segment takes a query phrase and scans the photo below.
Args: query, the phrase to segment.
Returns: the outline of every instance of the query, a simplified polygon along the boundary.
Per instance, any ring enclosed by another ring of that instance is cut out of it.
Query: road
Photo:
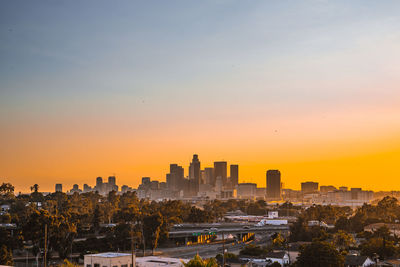
[[[197,253],[203,258],[207,258],[214,257],[218,254],[222,254],[222,248],[223,246],[221,242],[217,244],[203,244],[172,248],[157,249],[157,251],[162,253],[163,256],[181,258],[189,259],[193,258]],[[225,244],[225,248],[227,252],[232,253],[238,254],[241,249],[245,246],[250,243],[257,244],[266,244],[267,237],[260,239],[256,239],[256,240],[244,243],[244,242],[237,243],[231,242]]]

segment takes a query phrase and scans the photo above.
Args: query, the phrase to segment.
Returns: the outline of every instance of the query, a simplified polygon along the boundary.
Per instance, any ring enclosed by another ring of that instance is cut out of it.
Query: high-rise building
[[[84,184],[83,187],[83,191],[84,193],[89,192],[93,189],[87,184]]]
[[[237,189],[237,197],[240,198],[254,199],[256,197],[257,185],[258,184],[252,183],[239,183]]]
[[[118,192],[118,185],[116,185],[116,177],[114,176],[109,176],[108,179],[108,191],[114,191]]]
[[[96,182],[95,191],[96,191],[101,194],[103,194],[104,187],[103,185],[103,181],[102,177],[98,177],[96,178]]]
[[[279,170],[268,170],[266,174],[266,184],[267,186],[266,191],[266,195],[267,199],[273,200],[277,200],[281,199],[281,188],[282,190],[281,183],[281,174]]]
[[[337,190],[335,186],[329,185],[327,186],[320,186],[320,192],[323,193],[332,192]]]
[[[116,180],[115,176],[109,176],[108,179],[108,184],[111,185],[116,185]]]
[[[230,179],[232,187],[232,188],[236,188],[238,184],[239,176],[239,172],[238,170],[239,166],[237,165],[230,165]]]
[[[183,189],[185,185],[184,172],[184,168],[176,164],[170,164],[170,173],[166,175],[167,187],[168,185],[169,190],[176,191],[184,190]]]
[[[149,177],[142,177],[142,185],[146,186],[149,185],[150,185],[151,181],[151,178]]]
[[[215,182],[217,177],[221,177],[222,183],[224,187],[227,183],[227,162],[223,161],[219,161],[221,162],[214,162],[214,181],[215,179]]]
[[[96,180],[96,188],[98,185],[100,188],[103,183],[102,177],[97,177]]]
[[[56,184],[55,187],[55,192],[62,192],[62,184]]]
[[[319,186],[318,182],[313,182],[307,181],[309,182],[302,182],[301,185],[301,190],[303,194],[307,194],[314,193],[318,192],[318,188]]]
[[[151,181],[150,185],[150,189],[153,190],[158,190],[159,188],[159,181],[155,180],[153,181]]]
[[[72,190],[71,188],[70,193],[80,193],[83,192],[79,189],[79,185],[78,184],[74,184]]]
[[[210,185],[214,186],[215,184],[214,173],[213,175],[214,169],[212,168],[205,168],[204,171],[204,181],[205,179],[204,183]]]
[[[198,191],[199,191],[200,179],[200,162],[197,154],[194,154],[193,157],[192,161],[189,166],[189,184],[190,188],[189,188],[191,196],[192,195],[197,195]]]

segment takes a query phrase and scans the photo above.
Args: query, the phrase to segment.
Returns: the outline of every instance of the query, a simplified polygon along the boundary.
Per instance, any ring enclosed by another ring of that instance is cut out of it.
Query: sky
[[[65,191],[76,183],[94,185],[96,176],[116,175],[118,184],[136,187],[144,175],[164,182],[171,162],[185,166],[185,175],[193,153],[197,153],[203,167],[213,166],[213,161],[224,160],[239,165],[239,182],[255,182],[265,187],[265,174],[268,169],[280,169],[285,188],[299,189],[301,181],[316,181],[323,185],[358,187],[370,190],[400,190],[400,16],[400,1],[326,1],[322,0],[230,1],[225,0],[203,1],[66,1],[35,1],[5,0],[0,2],[0,182],[11,182],[18,191],[26,192],[36,182],[42,191],[53,191],[55,183],[63,183]]]

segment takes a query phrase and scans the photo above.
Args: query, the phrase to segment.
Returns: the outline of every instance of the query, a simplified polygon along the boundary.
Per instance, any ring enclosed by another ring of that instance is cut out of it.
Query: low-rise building
[[[84,255],[84,267],[133,267],[132,262],[132,254],[126,253],[105,252],[107,253],[92,254]],[[133,256],[136,267],[158,267],[163,266],[182,267],[184,266],[183,262],[188,262],[188,260],[175,258],[159,257],[155,256],[141,257],[137,257]]]
[[[372,232],[371,233],[376,231],[380,228],[383,227],[387,227],[392,235],[400,236],[400,224],[379,223],[373,223],[375,224],[371,224],[364,227],[364,231],[368,232]]]
[[[347,267],[362,267],[371,266],[375,264],[376,263],[369,258],[370,257],[364,256],[350,255],[346,255],[345,260],[345,262],[344,266]]]
[[[183,261],[186,264],[189,260],[184,259],[172,258],[153,256],[149,256],[147,257],[140,257],[136,258],[136,267],[154,267],[165,266],[180,267],[184,267]]]
[[[285,251],[277,251],[275,252],[268,252],[266,256],[266,262],[274,263],[275,262],[276,262],[282,265],[280,266],[287,266],[285,265],[289,264],[289,254]]]
[[[132,267],[132,254],[124,253],[105,252],[107,253],[89,254],[84,256],[84,267]]]

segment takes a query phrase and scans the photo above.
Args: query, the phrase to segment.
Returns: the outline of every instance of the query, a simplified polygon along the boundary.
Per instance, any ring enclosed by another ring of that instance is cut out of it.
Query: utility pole
[[[131,225],[131,257],[132,265],[130,266],[135,267],[136,267],[135,256],[135,249],[133,235],[133,222]]]
[[[225,245],[224,232],[222,232],[223,246],[223,267],[225,267]]]
[[[47,265],[47,223],[45,226],[45,230],[44,245],[44,267],[48,266]]]
[[[145,237],[143,227],[143,221],[142,219],[140,226],[141,224],[141,228],[143,243],[143,257],[145,257],[145,252],[146,248],[145,243]]]

